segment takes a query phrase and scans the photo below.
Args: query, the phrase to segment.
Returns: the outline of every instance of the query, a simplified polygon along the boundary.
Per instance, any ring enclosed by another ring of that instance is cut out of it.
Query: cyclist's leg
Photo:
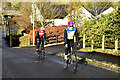
[[[44,47],[44,41],[42,37],[41,39],[40,46],[41,53],[41,57],[43,60],[45,56]]]
[[[44,40],[41,40],[42,42],[41,47],[43,51],[44,49]]]
[[[44,40],[42,40],[41,49],[42,47],[42,57],[44,60],[45,54],[44,44]]]
[[[40,52],[42,49],[42,41],[40,37],[40,44],[39,42],[40,46]]]
[[[68,43],[68,46],[65,50],[65,60],[68,60],[68,54],[70,51],[70,47]]]
[[[40,39],[38,37],[37,39],[37,44],[36,47],[38,51],[39,49],[40,43]]]
[[[73,48],[74,46],[73,45],[68,48],[70,48],[69,51],[71,53],[73,53]],[[72,52],[71,50],[72,47]]]
[[[35,45],[37,45],[37,36],[35,36]]]
[[[65,55],[69,54],[68,53],[68,48],[65,48]]]
[[[68,47],[65,47],[65,54],[63,60],[64,58],[64,69],[67,69],[68,67],[68,51],[69,51]]]

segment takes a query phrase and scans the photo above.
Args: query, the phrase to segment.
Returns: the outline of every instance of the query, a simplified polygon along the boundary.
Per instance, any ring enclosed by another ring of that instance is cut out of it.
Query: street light
[[[11,38],[12,34],[11,36],[11,30],[10,21],[8,21],[9,26],[9,30],[10,42],[10,48],[12,45],[12,36]],[[8,20],[12,18],[12,17],[8,15]]]
[[[4,17],[2,18],[4,23],[3,22],[4,26],[3,37],[6,37],[6,19]]]
[[[19,17],[20,16],[22,15],[20,14],[14,14],[19,12],[20,11],[7,10],[5,10],[1,13],[3,13],[3,17],[5,18],[6,22],[6,28],[8,24],[9,30],[10,42],[10,48],[12,46],[12,42],[11,37],[12,39],[11,34],[10,23],[10,19],[14,17],[15,16]]]
[[[10,25],[10,21],[9,20],[14,16],[10,15],[4,15],[4,19],[5,18],[7,22],[9,27],[9,31],[10,43],[10,48],[12,45],[12,41],[11,32]]]
[[[33,13],[33,47],[34,45],[34,2],[32,3]]]

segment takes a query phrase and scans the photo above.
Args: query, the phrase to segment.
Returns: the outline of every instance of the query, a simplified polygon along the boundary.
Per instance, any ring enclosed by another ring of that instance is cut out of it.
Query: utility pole
[[[33,47],[34,45],[34,41],[35,43],[34,38],[34,2],[32,3],[33,13]]]

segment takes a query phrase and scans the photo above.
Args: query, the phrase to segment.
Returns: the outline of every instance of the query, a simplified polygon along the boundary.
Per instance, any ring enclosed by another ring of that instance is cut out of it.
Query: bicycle
[[[37,51],[39,61],[40,60],[41,60],[45,58],[45,50],[43,45],[42,47],[43,42],[42,44],[42,40],[40,46],[40,47]]]
[[[70,64],[72,68],[72,71],[75,72],[77,71],[77,57],[75,53],[73,51],[71,46],[70,48],[71,52],[70,50],[67,57],[69,58],[66,60],[65,60],[63,55],[63,59],[64,69],[68,69],[68,65]]]

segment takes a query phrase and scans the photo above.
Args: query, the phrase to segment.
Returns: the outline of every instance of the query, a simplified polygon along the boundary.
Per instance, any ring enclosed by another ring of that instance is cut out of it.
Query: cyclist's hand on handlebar
[[[68,44],[65,44],[65,48],[68,48]]]
[[[79,44],[78,42],[77,47],[80,47],[80,43]]]
[[[39,43],[39,39],[37,37],[37,43]]]
[[[80,45],[80,43],[77,44],[77,49],[79,49]]]
[[[46,42],[47,42],[45,39],[44,43],[46,46]]]

